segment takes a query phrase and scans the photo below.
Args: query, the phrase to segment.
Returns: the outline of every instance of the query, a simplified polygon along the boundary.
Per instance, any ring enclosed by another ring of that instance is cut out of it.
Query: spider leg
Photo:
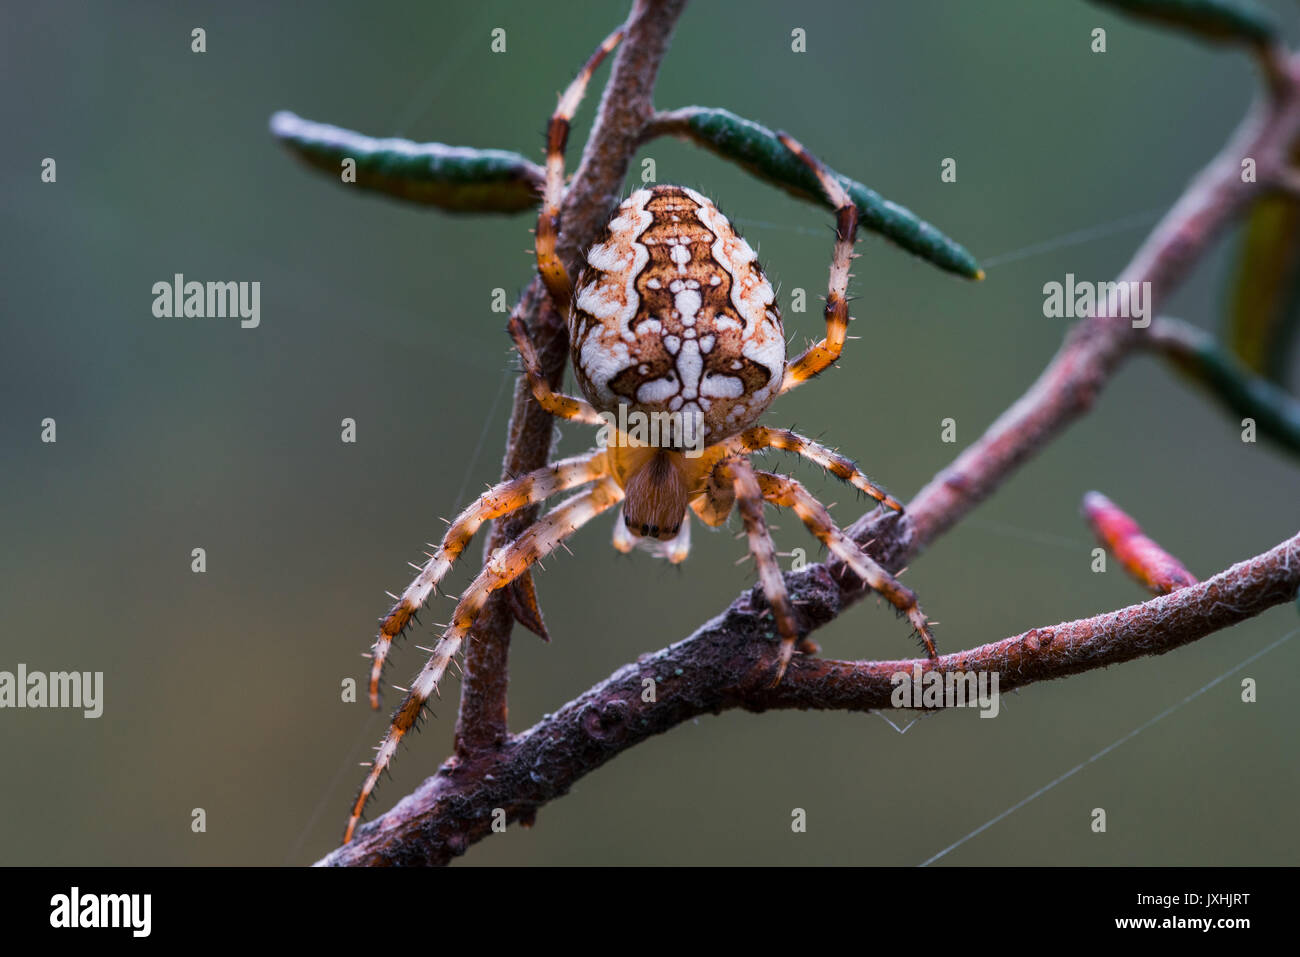
[[[919,606],[916,596],[873,560],[851,539],[837,527],[824,507],[796,479],[760,471],[755,476],[765,499],[778,506],[792,508],[812,533],[827,546],[830,551],[850,568],[855,575],[880,594],[905,615],[921,637],[929,656],[936,659],[937,652],[926,618]]]
[[[597,426],[605,423],[594,408],[585,400],[554,391],[541,372],[536,350],[522,317],[522,300],[510,314],[508,328],[521,359],[532,393],[541,407],[553,416]]]
[[[395,713],[350,814],[343,841],[350,841],[366,804],[384,770],[390,765],[399,742],[415,725],[427,702],[473,626],[492,592],[504,587],[556,548],[580,527],[621,500],[623,492],[613,480],[606,478],[595,486],[568,499],[528,528],[514,541],[496,551],[462,595],[449,625]]]
[[[379,705],[379,686],[383,667],[394,638],[402,632],[483,524],[544,500],[553,495],[602,478],[609,472],[605,452],[596,451],[560,461],[515,479],[503,482],[489,489],[459,515],[444,535],[442,542],[384,618],[372,648],[372,665],[369,686],[370,707],[377,709]]]
[[[557,310],[567,319],[572,295],[570,279],[556,249],[560,226],[560,205],[564,190],[565,150],[571,122],[594,71],[623,37],[623,29],[619,28],[604,40],[561,96],[549,123],[547,141],[546,176],[543,199],[536,230],[536,256],[539,273]]]
[[[746,529],[750,551],[756,562],[760,581],[776,622],[780,640],[776,673],[771,685],[779,684],[793,655],[799,640],[798,627],[792,604],[787,593],[775,549],[764,516],[765,499],[755,471],[747,459],[734,457],[721,461],[716,474],[724,481],[729,479],[735,494],[736,503]]]
[[[825,308],[826,334],[822,341],[810,347],[792,362],[788,362],[781,388],[782,393],[819,374],[832,365],[840,356],[845,340],[849,321],[847,291],[858,223],[858,210],[843,187],[818,159],[787,134],[778,133],[782,143],[814,172],[825,195],[836,211],[836,239],[832,260]]]
[[[899,512],[903,512],[903,506],[868,479],[851,460],[824,446],[790,430],[755,426],[727,441],[728,448],[739,452],[750,453],[768,448],[775,448],[795,453],[822,467],[889,508]]]

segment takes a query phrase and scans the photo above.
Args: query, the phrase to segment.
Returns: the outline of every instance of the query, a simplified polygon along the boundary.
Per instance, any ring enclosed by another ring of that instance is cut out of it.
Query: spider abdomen
[[[624,405],[628,415],[680,417],[690,436],[691,418],[708,446],[752,425],[779,391],[785,368],[785,338],[772,287],[759,266],[754,252],[709,199],[684,186],[656,186],[634,192],[618,207],[601,238],[587,253],[587,265],[577,283],[569,322],[573,365],[581,389],[597,410],[614,414]]]

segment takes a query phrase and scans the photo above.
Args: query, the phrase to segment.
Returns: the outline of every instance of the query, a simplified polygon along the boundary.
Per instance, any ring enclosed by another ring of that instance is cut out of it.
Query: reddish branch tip
[[[1081,510],[1100,542],[1118,558],[1126,570],[1155,594],[1166,594],[1197,583],[1197,579],[1176,559],[1150,538],[1143,534],[1136,521],[1098,491],[1090,491],[1084,497]]]

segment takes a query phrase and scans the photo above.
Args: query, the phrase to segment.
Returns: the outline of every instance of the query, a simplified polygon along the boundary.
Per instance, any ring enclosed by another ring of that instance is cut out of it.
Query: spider
[[[536,266],[550,299],[568,324],[573,369],[585,399],[555,392],[544,378],[519,306],[507,325],[537,403],[558,418],[599,427],[597,448],[491,487],[460,514],[383,621],[371,653],[370,702],[377,709],[381,674],[388,651],[483,524],[581,486],[591,486],[561,503],[495,552],[461,596],[452,618],[391,720],[348,819],[343,843],[350,842],[367,802],[403,736],[413,728],[493,592],[520,580],[525,603],[536,607],[528,570],[591,519],[621,503],[612,545],[624,553],[643,543],[676,565],[690,550],[690,511],[708,526],[720,527],[737,508],[780,636],[773,685],[781,680],[801,638],[764,516],[765,503],[791,508],[832,554],[906,616],[932,658],[937,656],[932,636],[915,595],[873,560],[832,521],[826,509],[796,479],[753,468],[746,456],[768,448],[782,449],[809,459],[896,512],[903,508],[843,456],[792,431],[755,424],[772,400],[830,367],[840,357],[849,321],[846,293],[857,228],[857,209],[835,177],[793,138],[780,133],[782,143],[811,168],[836,211],[836,235],[825,307],[826,338],[789,361],[775,295],[752,250],[710,200],[689,187],[662,185],[637,190],[621,203],[590,250],[575,288],[556,250],[569,125],[592,73],[622,37],[618,30],[603,42],[559,100],[548,127],[546,177],[536,234]]]

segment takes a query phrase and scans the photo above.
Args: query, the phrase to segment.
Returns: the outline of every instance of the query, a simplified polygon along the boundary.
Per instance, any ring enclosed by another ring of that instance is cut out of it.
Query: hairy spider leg
[[[458,652],[492,592],[506,586],[535,563],[555,550],[561,543],[589,521],[621,501],[624,493],[614,480],[606,478],[597,485],[568,499],[528,528],[514,541],[496,551],[462,595],[449,625],[396,711],[355,802],[346,827],[343,844],[350,841],[366,805],[380,777],[390,764],[400,741],[415,725],[429,699],[434,693],[449,664]]]
[[[522,317],[523,305],[522,299],[512,312],[508,321],[508,329],[518,352],[533,395],[544,410],[554,416],[591,425],[599,426],[605,423],[592,405],[583,399],[554,391],[542,373],[536,350]]]
[[[781,394],[819,374],[836,362],[842,351],[850,319],[848,310],[847,291],[858,223],[858,210],[842,185],[822,163],[789,135],[781,131],[778,136],[783,144],[814,172],[824,193],[836,212],[836,238],[830,271],[825,310],[826,333],[823,341],[811,346],[792,362],[788,362],[781,388]]]
[[[515,479],[502,482],[486,491],[451,523],[439,546],[420,569],[419,573],[381,622],[381,627],[373,645],[369,693],[371,708],[379,707],[379,689],[382,670],[393,640],[402,633],[483,524],[545,500],[551,496],[603,478],[608,474],[608,460],[604,450],[597,450],[559,461]]]
[[[593,73],[624,36],[621,27],[609,35],[596,50],[560,98],[548,125],[545,187],[535,235],[535,246],[538,271],[557,310],[567,319],[572,297],[572,287],[567,271],[556,250],[560,226],[560,206],[564,191],[565,153],[570,125]]]
[[[780,640],[776,673],[771,683],[772,687],[780,682],[792,657],[799,639],[797,620],[786,589],[774,546],[764,516],[765,500],[754,469],[748,461],[738,456],[722,460],[716,472],[722,482],[729,481],[734,492],[736,504],[747,533],[749,549],[756,562],[759,578],[775,620]]]
[[[560,225],[560,205],[564,192],[564,155],[570,123],[594,71],[622,38],[624,32],[620,29],[610,34],[595,51],[562,96],[548,126],[547,163],[542,205],[535,233],[535,252],[540,277],[547,290],[550,303],[566,322],[571,305],[572,291],[570,280],[556,249]],[[602,422],[595,409],[586,400],[555,391],[542,373],[537,355],[523,318],[523,301],[512,311],[507,327],[518,351],[533,395],[544,410],[553,416],[599,426]],[[516,620],[549,642],[548,636],[542,617],[531,575],[525,574],[516,580],[509,592],[510,605]]]
[[[776,505],[793,509],[809,530],[816,537],[861,580],[880,594],[906,616],[923,641],[929,657],[936,658],[937,653],[928,622],[918,603],[916,596],[873,560],[835,524],[826,510],[796,479],[758,470],[756,478],[766,500]]]
[[[553,305],[566,321],[572,298],[571,284],[566,270],[556,251],[559,229],[560,204],[564,193],[564,153],[570,123],[594,71],[623,36],[621,29],[609,35],[593,54],[562,96],[549,124],[546,184],[536,232],[536,255],[539,272]],[[512,312],[508,321],[508,329],[520,357],[532,391],[539,404],[549,413],[560,418],[596,425],[603,424],[595,409],[585,400],[554,391],[541,372],[539,360],[523,318],[523,301]]]
[[[892,510],[902,512],[904,507],[888,494],[870,481],[866,475],[859,470],[853,461],[833,450],[790,430],[759,426],[755,426],[728,440],[723,443],[728,449],[748,454],[770,448],[775,448],[794,453],[829,471]]]

